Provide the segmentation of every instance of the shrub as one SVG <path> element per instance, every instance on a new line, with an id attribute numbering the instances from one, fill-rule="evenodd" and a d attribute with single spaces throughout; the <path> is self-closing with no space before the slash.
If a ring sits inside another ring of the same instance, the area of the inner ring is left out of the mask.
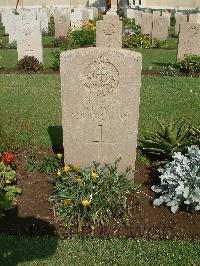
<path id="1" fill-rule="evenodd" d="M 14 184 L 16 180 L 16 173 L 12 168 L 12 163 L 14 159 L 14 157 L 13 153 L 8 153 L 4 152 L 2 155 L 2 160 L 0 163 L 0 215 L 1 215 L 3 210 L 9 209 L 13 207 L 16 203 L 16 198 L 15 198 L 18 193 L 21 193 L 21 190 Z"/>
<path id="2" fill-rule="evenodd" d="M 45 156 L 39 168 L 39 170 L 41 173 L 45 173 L 49 174 L 54 173 L 56 172 L 60 165 L 60 162 L 56 156 L 52 157 L 52 156 L 45 155 Z"/>
<path id="3" fill-rule="evenodd" d="M 176 69 L 172 66 L 174 65 L 170 65 L 166 66 L 162 66 L 162 68 L 160 70 L 161 73 L 165 75 L 172 76 L 174 76 L 176 73 Z"/>
<path id="4" fill-rule="evenodd" d="M 17 41 L 15 40 L 10 43 L 8 43 L 7 48 L 10 49 L 17 49 Z"/>
<path id="5" fill-rule="evenodd" d="M 152 41 L 151 36 L 147 35 L 139 34 L 131 36 L 123 36 L 122 41 L 123 47 L 126 48 L 149 48 L 151 47 L 151 43 Z"/>
<path id="6" fill-rule="evenodd" d="M 170 160 L 173 153 L 179 151 L 183 151 L 187 146 L 191 144 L 191 139 L 190 132 L 191 126 L 189 126 L 187 122 L 182 120 L 178 120 L 174 122 L 172 118 L 169 123 L 165 123 L 160 121 L 158 121 L 159 127 L 160 125 L 159 131 L 155 133 L 147 132 L 143 139 L 140 139 L 141 146 L 140 146 L 143 150 L 149 154 L 151 154 L 157 156 L 166 160 Z"/>
<path id="7" fill-rule="evenodd" d="M 94 30 L 89 28 L 85 28 L 80 30 L 72 31 L 70 35 L 70 39 L 68 47 L 68 49 L 70 49 L 82 47 L 88 47 L 95 46 L 96 39 L 96 35 Z"/>
<path id="8" fill-rule="evenodd" d="M 68 37 L 64 36 L 59 36 L 58 38 L 54 39 L 54 46 L 56 47 L 60 47 L 61 49 L 65 49 L 66 46 L 69 41 Z"/>
<path id="9" fill-rule="evenodd" d="M 53 14 L 52 16 L 51 14 L 50 21 L 48 24 L 48 35 L 50 36 L 54 36 L 55 34 L 55 26 Z"/>
<path id="10" fill-rule="evenodd" d="M 114 166 L 107 164 L 101 165 L 95 162 L 93 167 L 80 168 L 76 165 L 70 165 L 58 170 L 55 182 L 55 194 L 49 199 L 54 202 L 54 209 L 61 220 L 65 222 L 66 226 L 70 227 L 72 225 L 77 226 L 79 231 L 80 231 L 85 222 L 90 222 L 90 225 L 103 225 L 107 223 L 110 218 L 118 218 L 122 219 L 128 216 L 128 203 L 127 196 L 135 191 L 136 189 L 135 185 L 126 177 L 132 172 L 129 168 L 123 175 L 117 175 L 118 159 Z"/>
<path id="11" fill-rule="evenodd" d="M 196 127 L 192 126 L 191 131 L 192 136 L 192 140 L 193 144 L 195 144 L 199 146 L 200 146 L 200 127 Z"/>
<path id="12" fill-rule="evenodd" d="M 53 70 L 58 71 L 60 68 L 60 55 L 61 51 L 60 50 L 54 51 L 52 50 L 53 59 L 53 63 L 51 67 Z"/>
<path id="13" fill-rule="evenodd" d="M 18 69 L 22 69 L 27 71 L 31 71 L 35 72 L 39 70 L 42 70 L 43 68 L 42 64 L 40 63 L 38 59 L 33 56 L 25 56 L 25 57 L 18 61 L 17 67 Z"/>
<path id="14" fill-rule="evenodd" d="M 194 55 L 185 55 L 183 60 L 180 60 L 182 61 L 176 63 L 176 66 L 180 72 L 185 72 L 183 73 L 191 74 L 200 73 L 200 56 Z"/>
<path id="15" fill-rule="evenodd" d="M 153 41 L 153 45 L 154 47 L 159 49 L 160 48 L 164 47 L 166 45 L 166 41 L 159 41 L 161 40 L 154 39 Z"/>
<path id="16" fill-rule="evenodd" d="M 158 186 L 152 186 L 152 190 L 157 193 L 160 193 L 161 195 L 153 201 L 154 206 L 158 206 L 164 203 L 172 209 L 170 210 L 174 213 L 182 206 L 186 206 L 187 210 L 188 209 L 200 210 L 200 151 L 198 146 L 192 146 L 188 148 L 188 154 L 185 156 L 178 152 L 174 154 L 173 158 L 174 160 L 166 165 L 163 169 L 158 169 L 162 174 L 160 177 L 161 184 Z"/>

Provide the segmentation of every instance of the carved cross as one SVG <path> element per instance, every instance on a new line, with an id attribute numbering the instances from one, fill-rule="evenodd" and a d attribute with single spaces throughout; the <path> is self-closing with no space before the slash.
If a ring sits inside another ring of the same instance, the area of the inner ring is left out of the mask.
<path id="1" fill-rule="evenodd" d="M 98 124 L 99 130 L 99 135 L 98 139 L 100 140 L 95 140 L 92 142 L 98 143 L 102 142 L 101 143 L 103 142 L 103 126 L 101 123 L 99 126 Z"/>

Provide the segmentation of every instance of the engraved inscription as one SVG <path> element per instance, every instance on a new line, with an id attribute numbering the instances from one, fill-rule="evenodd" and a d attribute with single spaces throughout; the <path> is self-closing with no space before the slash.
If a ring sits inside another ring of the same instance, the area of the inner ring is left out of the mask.
<path id="1" fill-rule="evenodd" d="M 108 59 L 103 56 L 100 56 L 87 67 L 83 73 L 81 78 L 84 85 L 88 92 L 93 93 L 97 96 L 107 96 L 113 93 L 114 91 L 117 87 L 119 83 L 119 73 L 117 69 Z"/>
<path id="2" fill-rule="evenodd" d="M 104 28 L 103 31 L 104 34 L 107 35 L 112 35 L 116 33 L 116 29 L 114 24 L 110 24 L 109 26 Z"/>
<path id="3" fill-rule="evenodd" d="M 32 34 L 33 30 L 33 26 L 32 28 L 31 24 L 28 23 L 24 25 L 23 30 L 24 35 L 28 36 Z"/>

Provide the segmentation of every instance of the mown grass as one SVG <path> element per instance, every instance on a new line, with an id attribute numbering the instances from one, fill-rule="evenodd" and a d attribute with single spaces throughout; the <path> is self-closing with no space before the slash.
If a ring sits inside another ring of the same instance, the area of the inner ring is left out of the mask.
<path id="1" fill-rule="evenodd" d="M 0 236 L 0 265 L 12 266 L 15 265 L 39 265 L 43 266 L 46 265 L 50 266 L 59 265 L 122 265 L 126 266 L 129 265 L 149 265 L 153 266 L 162 265 L 199 265 L 200 255 L 200 241 L 154 241 L 136 240 L 114 239 L 81 239 L 75 238 L 73 239 L 59 240 L 55 238 L 33 237 Z"/>
<path id="2" fill-rule="evenodd" d="M 51 144 L 48 132 L 49 127 L 61 126 L 61 114 L 60 91 L 60 75 L 0 75 L 0 117 L 3 122 L 3 125 L 9 133 L 14 139 L 16 143 L 22 146 L 29 145 L 38 145 L 47 147 Z M 146 131 L 157 130 L 156 118 L 167 120 L 171 117 L 177 118 L 184 118 L 190 121 L 194 124 L 200 124 L 199 114 L 200 110 L 200 80 L 197 78 L 169 77 L 142 77 L 141 101 L 140 108 L 139 137 Z"/>

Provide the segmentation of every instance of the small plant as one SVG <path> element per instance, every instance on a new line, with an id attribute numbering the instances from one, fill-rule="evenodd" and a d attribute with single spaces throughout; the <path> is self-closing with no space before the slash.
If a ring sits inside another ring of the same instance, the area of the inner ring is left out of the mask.
<path id="1" fill-rule="evenodd" d="M 67 45 L 69 40 L 68 37 L 64 36 L 61 36 L 55 39 L 54 40 L 54 46 L 56 47 L 60 47 L 61 49 L 65 49 L 65 48 Z"/>
<path id="2" fill-rule="evenodd" d="M 94 30 L 90 28 L 84 28 L 84 29 L 73 31 L 70 33 L 70 37 L 69 44 L 67 49 L 70 49 L 82 47 L 88 47 L 95 46 L 96 39 L 96 35 Z"/>
<path id="3" fill-rule="evenodd" d="M 152 41 L 151 36 L 147 35 L 139 34 L 135 34 L 137 35 L 129 36 L 123 36 L 122 41 L 123 47 L 126 48 L 151 48 L 151 45 Z"/>
<path id="4" fill-rule="evenodd" d="M 32 172 L 36 167 L 36 155 L 33 153 L 32 153 L 28 156 L 27 161 L 27 171 Z"/>
<path id="5" fill-rule="evenodd" d="M 17 41 L 15 40 L 10 43 L 8 43 L 7 48 L 10 49 L 17 49 Z"/>
<path id="6" fill-rule="evenodd" d="M 51 67 L 54 71 L 58 71 L 60 68 L 60 55 L 61 51 L 59 50 L 54 51 L 52 50 L 53 59 L 53 63 Z"/>
<path id="7" fill-rule="evenodd" d="M 25 57 L 18 61 L 17 67 L 18 69 L 22 69 L 27 71 L 31 71 L 35 72 L 43 69 L 43 67 L 41 63 L 40 63 L 38 59 L 33 56 L 25 56 Z"/>
<path id="8" fill-rule="evenodd" d="M 79 232 L 86 222 L 90 222 L 90 225 L 105 225 L 112 218 L 118 218 L 122 219 L 128 216 L 128 195 L 133 193 L 136 189 L 135 185 L 126 177 L 133 172 L 129 169 L 122 175 L 117 175 L 118 159 L 114 166 L 107 164 L 101 165 L 98 163 L 94 162 L 94 166 L 85 168 L 80 168 L 76 165 L 67 165 L 63 168 L 59 168 L 55 182 L 55 194 L 49 199 L 55 204 L 54 209 L 61 220 L 65 223 L 68 228 L 73 225 L 78 227 Z"/>
<path id="9" fill-rule="evenodd" d="M 60 166 L 61 164 L 61 160 L 62 156 L 61 158 L 57 158 L 59 157 L 58 155 L 54 156 L 50 156 L 46 154 L 44 157 L 44 158 L 39 168 L 39 170 L 41 173 L 45 173 L 50 174 L 55 173 Z"/>
<path id="10" fill-rule="evenodd" d="M 8 209 L 12 208 L 16 203 L 16 198 L 15 198 L 18 193 L 21 193 L 21 190 L 14 184 L 16 180 L 16 172 L 12 169 L 12 165 L 14 160 L 14 155 L 13 153 L 3 152 L 0 164 L 0 215 L 2 215 L 2 211 Z"/>
<path id="11" fill-rule="evenodd" d="M 52 16 L 51 14 L 50 21 L 48 24 L 48 34 L 46 35 L 53 36 L 55 35 L 55 26 L 53 14 Z"/>
<path id="12" fill-rule="evenodd" d="M 159 49 L 165 46 L 166 46 L 166 41 L 162 41 L 155 39 L 153 41 L 154 47 Z"/>
<path id="13" fill-rule="evenodd" d="M 192 126 L 191 129 L 192 138 L 192 142 L 200 147 L 200 127 L 196 127 Z"/>
<path id="14" fill-rule="evenodd" d="M 175 76 L 176 74 L 176 69 L 172 66 L 174 65 L 168 65 L 166 66 L 162 66 L 162 68 L 160 70 L 161 74 L 169 76 Z"/>
<path id="15" fill-rule="evenodd" d="M 143 139 L 140 140 L 142 150 L 150 154 L 152 154 L 159 157 L 162 157 L 167 160 L 171 159 L 173 153 L 179 151 L 183 151 L 187 146 L 191 144 L 190 129 L 191 128 L 186 121 L 181 120 L 177 120 L 175 123 L 172 118 L 169 123 L 166 123 L 158 121 L 158 123 L 160 127 L 157 133 L 155 133 L 147 132 Z"/>
<path id="16" fill-rule="evenodd" d="M 169 163 L 163 168 L 159 169 L 159 171 L 161 174 L 160 178 L 161 184 L 158 186 L 152 186 L 153 191 L 161 195 L 153 201 L 154 206 L 159 206 L 164 203 L 169 207 L 174 214 L 181 206 L 186 206 L 187 210 L 188 209 L 200 210 L 200 152 L 199 147 L 194 145 L 188 148 L 188 152 L 185 156 L 178 152 L 173 155 L 173 161 Z"/>
<path id="17" fill-rule="evenodd" d="M 188 74 L 199 74 L 200 72 L 200 56 L 194 55 L 185 55 L 183 60 L 180 60 L 182 61 L 176 63 L 176 66 L 179 71 Z"/>

